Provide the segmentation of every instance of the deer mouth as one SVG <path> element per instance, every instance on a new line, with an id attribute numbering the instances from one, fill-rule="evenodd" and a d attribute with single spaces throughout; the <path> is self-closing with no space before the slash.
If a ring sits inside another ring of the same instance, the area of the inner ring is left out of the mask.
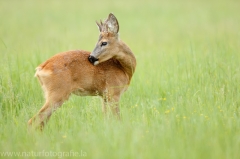
<path id="1" fill-rule="evenodd" d="M 89 55 L 88 59 L 90 63 L 91 63 L 95 66 L 99 64 L 99 60 L 98 62 L 99 59 L 91 55 Z"/>

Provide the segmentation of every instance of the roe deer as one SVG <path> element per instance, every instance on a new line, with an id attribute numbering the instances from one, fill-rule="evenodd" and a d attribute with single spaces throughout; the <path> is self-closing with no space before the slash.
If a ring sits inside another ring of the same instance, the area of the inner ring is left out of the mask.
<path id="1" fill-rule="evenodd" d="M 38 113 L 28 121 L 29 126 L 35 125 L 34 126 L 42 129 L 50 117 L 52 113 L 66 101 L 72 93 L 81 96 L 93 96 L 97 95 L 103 98 L 102 112 L 106 112 L 106 106 L 108 103 L 113 113 L 119 117 L 119 101 L 122 93 L 127 90 L 136 67 L 136 60 L 134 55 L 127 45 L 120 40 L 118 35 L 119 27 L 116 17 L 111 12 L 105 22 L 100 21 L 100 23 L 96 22 L 100 32 L 100 36 L 93 52 L 83 51 L 81 50 L 69 51 L 57 54 L 37 67 L 35 75 L 38 79 L 44 91 L 46 101 L 45 103 Z"/>

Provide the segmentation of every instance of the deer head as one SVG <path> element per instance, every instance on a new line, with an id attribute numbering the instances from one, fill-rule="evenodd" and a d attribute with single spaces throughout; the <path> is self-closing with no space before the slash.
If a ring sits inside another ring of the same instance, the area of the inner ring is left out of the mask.
<path id="1" fill-rule="evenodd" d="M 115 56 L 115 55 L 118 51 L 118 41 L 119 43 L 118 35 L 119 27 L 118 22 L 115 16 L 111 13 L 110 13 L 107 19 L 104 23 L 101 20 L 100 23 L 96 22 L 100 32 L 100 35 L 97 43 L 94 50 L 93 50 L 88 59 L 94 65 L 96 65 L 102 62 L 106 61 Z"/>

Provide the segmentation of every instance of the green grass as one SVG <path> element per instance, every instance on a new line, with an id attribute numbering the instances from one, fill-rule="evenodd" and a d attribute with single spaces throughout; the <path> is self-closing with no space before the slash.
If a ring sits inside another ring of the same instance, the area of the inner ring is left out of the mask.
<path id="1" fill-rule="evenodd" d="M 78 158 L 73 155 L 79 153 L 80 157 L 105 159 L 120 158 L 129 158 L 148 159 L 152 158 L 175 159 L 240 159 L 240 19 L 239 0 L 214 0 L 210 1 L 204 0 L 162 1 L 156 0 L 144 1 L 76 1 L 34 1 L 0 0 L 0 6 L 0 158 L 8 158 L 1 155 L 6 152 L 35 153 L 29 154 L 30 158 L 40 158 L 52 152 L 55 158 L 66 158 L 68 152 L 71 158 Z M 101 112 L 101 100 L 97 97 L 82 97 L 72 96 L 52 117 L 43 132 L 29 132 L 27 128 L 27 122 L 40 108 L 44 103 L 43 93 L 37 80 L 33 77 L 36 66 L 56 53 L 69 50 L 80 49 L 92 51 L 98 38 L 98 30 L 95 24 L 95 20 L 104 19 L 111 11 L 115 14 L 120 24 L 120 38 L 128 44 L 135 54 L 137 59 L 137 68 L 128 91 L 123 95 L 120 104 L 122 118 L 121 122 L 112 119 L 104 118 Z M 46 152 L 36 156 L 38 152 Z M 11 158 L 25 158 L 25 156 L 17 157 Z"/>

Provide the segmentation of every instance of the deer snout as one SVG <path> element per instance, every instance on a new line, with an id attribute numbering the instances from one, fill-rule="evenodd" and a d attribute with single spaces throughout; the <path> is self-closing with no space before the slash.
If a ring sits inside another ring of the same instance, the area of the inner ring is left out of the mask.
<path id="1" fill-rule="evenodd" d="M 99 63 L 98 58 L 95 57 L 91 55 L 90 54 L 88 58 L 89 62 L 90 62 L 94 65 L 100 64 Z"/>

